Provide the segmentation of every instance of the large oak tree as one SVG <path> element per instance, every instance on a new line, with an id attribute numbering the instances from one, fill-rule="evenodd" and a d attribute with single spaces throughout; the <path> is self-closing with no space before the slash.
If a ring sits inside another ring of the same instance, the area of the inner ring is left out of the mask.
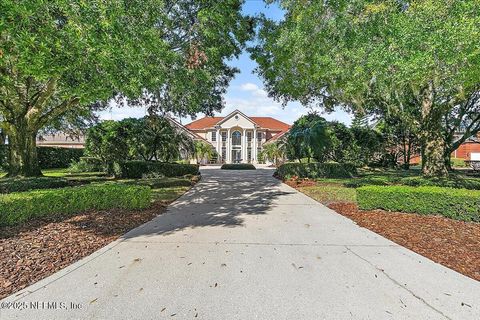
<path id="1" fill-rule="evenodd" d="M 278 1 L 286 13 L 284 21 L 277 23 L 265 19 L 261 28 L 259 45 L 251 50 L 260 67 L 258 71 L 264 77 L 269 94 L 284 101 L 299 100 L 304 103 L 317 103 L 328 108 L 338 104 L 357 111 L 373 112 L 382 107 L 382 114 L 392 110 L 397 113 L 413 100 L 419 114 L 418 123 L 423 160 L 423 171 L 425 175 L 447 175 L 444 153 L 446 148 L 443 136 L 443 118 L 456 106 L 465 102 L 477 89 L 480 82 L 480 44 L 477 40 L 480 35 L 480 0 L 459 1 L 453 0 L 440 1 L 428 0 L 384 0 L 295 1 L 283 0 Z"/>
<path id="2" fill-rule="evenodd" d="M 212 1 L 162 0 L 89 0 L 85 1 L 59 0 L 27 0 L 23 1 L 1 0 L 0 6 L 0 125 L 8 137 L 10 153 L 9 176 L 33 176 L 41 174 L 37 160 L 35 144 L 38 131 L 73 109 L 94 104 L 115 97 L 122 97 L 123 101 L 151 94 L 168 101 L 167 93 L 184 103 L 166 109 L 185 114 L 192 114 L 221 107 L 221 94 L 235 71 L 226 65 L 225 60 L 237 56 L 249 36 L 252 26 L 251 20 L 241 14 L 241 0 Z"/>

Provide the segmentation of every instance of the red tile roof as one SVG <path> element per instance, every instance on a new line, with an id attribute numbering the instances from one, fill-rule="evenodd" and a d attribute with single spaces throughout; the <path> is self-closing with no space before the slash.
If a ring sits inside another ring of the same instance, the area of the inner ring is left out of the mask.
<path id="1" fill-rule="evenodd" d="M 191 130 L 200 130 L 213 127 L 216 124 L 220 121 L 224 119 L 224 117 L 206 117 L 199 119 L 192 122 L 184 126 L 187 128 Z"/>
<path id="2" fill-rule="evenodd" d="M 256 124 L 263 128 L 274 130 L 279 130 L 284 131 L 289 130 L 291 126 L 285 123 L 271 117 L 250 117 Z"/>
<path id="3" fill-rule="evenodd" d="M 278 133 L 269 139 L 268 139 L 266 143 L 274 142 L 275 141 L 279 139 L 285 135 L 290 130 L 285 130 L 287 131 L 283 131 Z"/>
<path id="4" fill-rule="evenodd" d="M 255 123 L 262 128 L 273 130 L 285 131 L 289 129 L 290 125 L 287 124 L 271 117 L 248 117 Z M 214 127 L 217 123 L 224 119 L 224 117 L 205 117 L 194 121 L 184 126 L 191 130 L 200 130 Z"/>

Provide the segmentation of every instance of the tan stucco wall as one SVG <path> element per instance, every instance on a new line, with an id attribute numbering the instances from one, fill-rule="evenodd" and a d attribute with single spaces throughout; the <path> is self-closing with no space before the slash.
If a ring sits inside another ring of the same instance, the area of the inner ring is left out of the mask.
<path id="1" fill-rule="evenodd" d="M 242 115 L 240 114 L 236 114 L 220 124 L 221 128 L 227 128 L 239 127 L 243 129 L 253 129 L 254 127 L 254 123 L 253 123 Z"/>

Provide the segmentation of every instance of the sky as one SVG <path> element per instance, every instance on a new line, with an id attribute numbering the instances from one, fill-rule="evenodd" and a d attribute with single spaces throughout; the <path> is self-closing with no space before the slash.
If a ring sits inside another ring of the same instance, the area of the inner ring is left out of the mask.
<path id="1" fill-rule="evenodd" d="M 247 52 L 243 52 L 238 58 L 228 62 L 232 66 L 237 67 L 240 71 L 231 82 L 229 87 L 225 95 L 225 107 L 221 113 L 217 113 L 216 116 L 225 116 L 237 109 L 249 116 L 269 116 L 290 124 L 310 110 L 306 107 L 297 102 L 293 102 L 284 107 L 279 103 L 268 97 L 267 93 L 263 88 L 262 79 L 253 71 L 258 65 L 252 60 Z M 279 20 L 283 18 L 283 11 L 276 5 L 266 5 L 262 0 L 246 0 L 243 9 L 244 14 L 255 15 L 261 13 L 265 14 L 268 18 Z M 140 107 L 132 108 L 125 107 L 119 108 L 112 104 L 110 109 L 102 112 L 99 115 L 101 119 L 108 119 L 119 120 L 129 117 L 142 117 L 146 114 L 145 109 Z M 350 125 L 352 116 L 341 109 L 329 114 L 323 113 L 321 109 L 316 110 L 321 113 L 323 117 L 330 121 L 335 120 Z M 180 119 L 183 124 L 189 123 L 193 120 L 189 117 Z M 203 117 L 203 114 L 198 114 L 197 118 Z"/>

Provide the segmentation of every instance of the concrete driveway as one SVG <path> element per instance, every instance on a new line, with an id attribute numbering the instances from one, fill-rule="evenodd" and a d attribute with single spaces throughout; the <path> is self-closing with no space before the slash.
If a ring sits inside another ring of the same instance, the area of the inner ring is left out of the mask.
<path id="1" fill-rule="evenodd" d="M 480 319 L 480 283 L 433 262 L 357 225 L 320 204 L 271 177 L 273 171 L 266 169 L 251 171 L 224 171 L 216 169 L 205 169 L 200 183 L 171 206 L 167 213 L 132 231 L 123 238 L 65 269 L 2 301 L 1 319 L 265 319 Z"/>

